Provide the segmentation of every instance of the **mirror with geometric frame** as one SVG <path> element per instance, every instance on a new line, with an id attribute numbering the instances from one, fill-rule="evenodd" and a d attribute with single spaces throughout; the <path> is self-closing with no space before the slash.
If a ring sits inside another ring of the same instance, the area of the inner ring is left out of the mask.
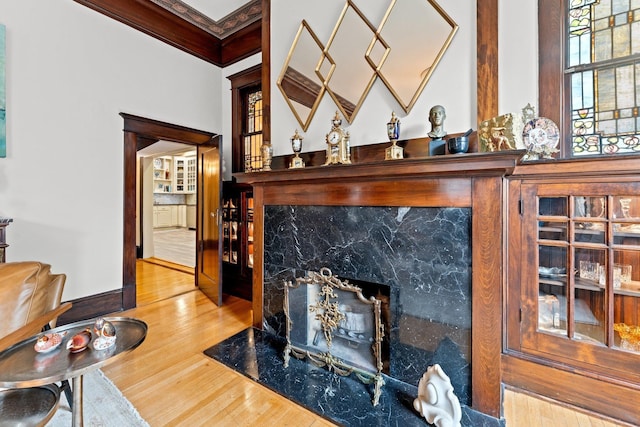
<path id="1" fill-rule="evenodd" d="M 325 72 L 329 78 L 335 67 L 331 57 L 323 53 L 324 47 L 304 19 L 300 26 L 279 77 L 277 83 L 288 104 L 304 131 L 306 131 L 325 91 L 324 77 L 320 75 Z"/>
<path id="2" fill-rule="evenodd" d="M 405 112 L 409 112 L 417 100 L 458 29 L 457 25 L 435 1 L 401 1 L 393 0 L 379 28 L 378 33 L 391 47 L 387 58 L 379 67 L 378 74 Z"/>
<path id="3" fill-rule="evenodd" d="M 289 106 L 305 132 L 324 93 L 328 92 L 347 122 L 352 123 L 375 80 L 379 77 L 404 111 L 408 114 L 415 104 L 457 31 L 458 26 L 434 0 L 390 0 L 386 9 L 379 9 L 380 15 L 386 10 L 377 28 L 351 0 L 347 0 L 325 47 L 304 19 L 286 60 L 277 83 Z"/>

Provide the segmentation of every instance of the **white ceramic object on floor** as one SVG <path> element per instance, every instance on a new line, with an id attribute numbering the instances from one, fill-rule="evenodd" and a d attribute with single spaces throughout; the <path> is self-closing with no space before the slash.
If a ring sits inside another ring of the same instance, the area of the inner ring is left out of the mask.
<path id="1" fill-rule="evenodd" d="M 427 422 L 438 427 L 461 427 L 461 407 L 458 399 L 455 395 L 449 378 L 438 364 L 429 367 L 421 379 L 418 386 L 418 396 L 413 403 L 415 409 L 425 418 Z"/>

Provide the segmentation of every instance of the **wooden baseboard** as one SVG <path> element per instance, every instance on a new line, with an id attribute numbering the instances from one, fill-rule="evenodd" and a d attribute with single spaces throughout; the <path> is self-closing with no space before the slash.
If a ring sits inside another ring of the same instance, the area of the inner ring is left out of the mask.
<path id="1" fill-rule="evenodd" d="M 601 377 L 592 377 L 580 374 L 568 366 L 564 369 L 530 360 L 513 355 L 502 355 L 502 380 L 505 385 L 536 394 L 590 412 L 635 425 L 640 425 L 640 415 L 637 402 L 640 402 L 640 388 L 611 381 Z"/>
<path id="2" fill-rule="evenodd" d="M 113 291 L 89 296 L 69 301 L 73 304 L 72 308 L 58 318 L 57 324 L 60 325 L 71 323 L 76 321 L 88 319 L 117 312 L 123 311 L 123 289 L 118 289 Z"/>

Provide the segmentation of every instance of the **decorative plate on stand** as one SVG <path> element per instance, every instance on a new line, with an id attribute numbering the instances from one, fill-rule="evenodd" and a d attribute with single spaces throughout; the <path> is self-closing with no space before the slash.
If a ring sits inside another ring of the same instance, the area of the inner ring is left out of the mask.
<path id="1" fill-rule="evenodd" d="M 536 160 L 542 158 L 553 159 L 552 154 L 559 152 L 557 147 L 559 143 L 559 130 L 556 124 L 550 119 L 543 117 L 537 117 L 527 122 L 523 129 L 523 142 L 527 152 L 525 160 Z"/>

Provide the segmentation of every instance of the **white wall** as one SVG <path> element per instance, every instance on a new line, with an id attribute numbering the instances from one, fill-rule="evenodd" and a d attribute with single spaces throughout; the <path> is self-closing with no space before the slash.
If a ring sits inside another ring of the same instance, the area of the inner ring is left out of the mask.
<path id="1" fill-rule="evenodd" d="M 388 141 L 385 126 L 394 110 L 401 120 L 401 139 L 425 137 L 430 128 L 428 112 L 433 105 L 442 104 L 448 113 L 444 128 L 450 133 L 463 132 L 470 128 L 477 129 L 476 66 L 476 1 L 441 0 L 437 2 L 460 27 L 451 44 L 410 113 L 405 114 L 381 81 L 377 79 L 352 124 L 342 123 L 350 131 L 352 146 Z M 272 70 L 271 127 L 274 155 L 291 154 L 289 138 L 300 125 L 286 103 L 276 83 L 302 19 L 306 20 L 321 42 L 326 44 L 345 3 L 345 0 L 326 0 L 322 2 L 291 0 L 273 0 L 271 10 L 271 52 Z M 535 0 L 499 1 L 500 48 L 499 79 L 499 113 L 515 112 L 529 103 L 537 105 L 537 53 L 536 49 L 537 13 Z M 330 121 L 337 108 L 326 92 L 307 131 L 304 135 L 304 152 L 325 149 L 324 137 L 330 128 Z M 373 0 L 356 0 L 356 4 L 375 26 L 380 21 L 379 17 L 366 15 Z M 526 20 L 521 17 L 529 15 L 533 19 Z M 387 0 L 375 0 L 387 4 Z"/>
<path id="2" fill-rule="evenodd" d="M 0 215 L 15 218 L 7 230 L 7 261 L 38 260 L 52 264 L 54 272 L 64 272 L 68 276 L 63 299 L 68 300 L 116 289 L 122 287 L 123 141 L 123 120 L 118 113 L 125 112 L 220 134 L 222 129 L 220 69 L 130 28 L 73 1 L 28 0 L 12 1 L 0 1 L 0 22 L 6 26 L 7 52 L 7 157 L 0 160 Z"/>

